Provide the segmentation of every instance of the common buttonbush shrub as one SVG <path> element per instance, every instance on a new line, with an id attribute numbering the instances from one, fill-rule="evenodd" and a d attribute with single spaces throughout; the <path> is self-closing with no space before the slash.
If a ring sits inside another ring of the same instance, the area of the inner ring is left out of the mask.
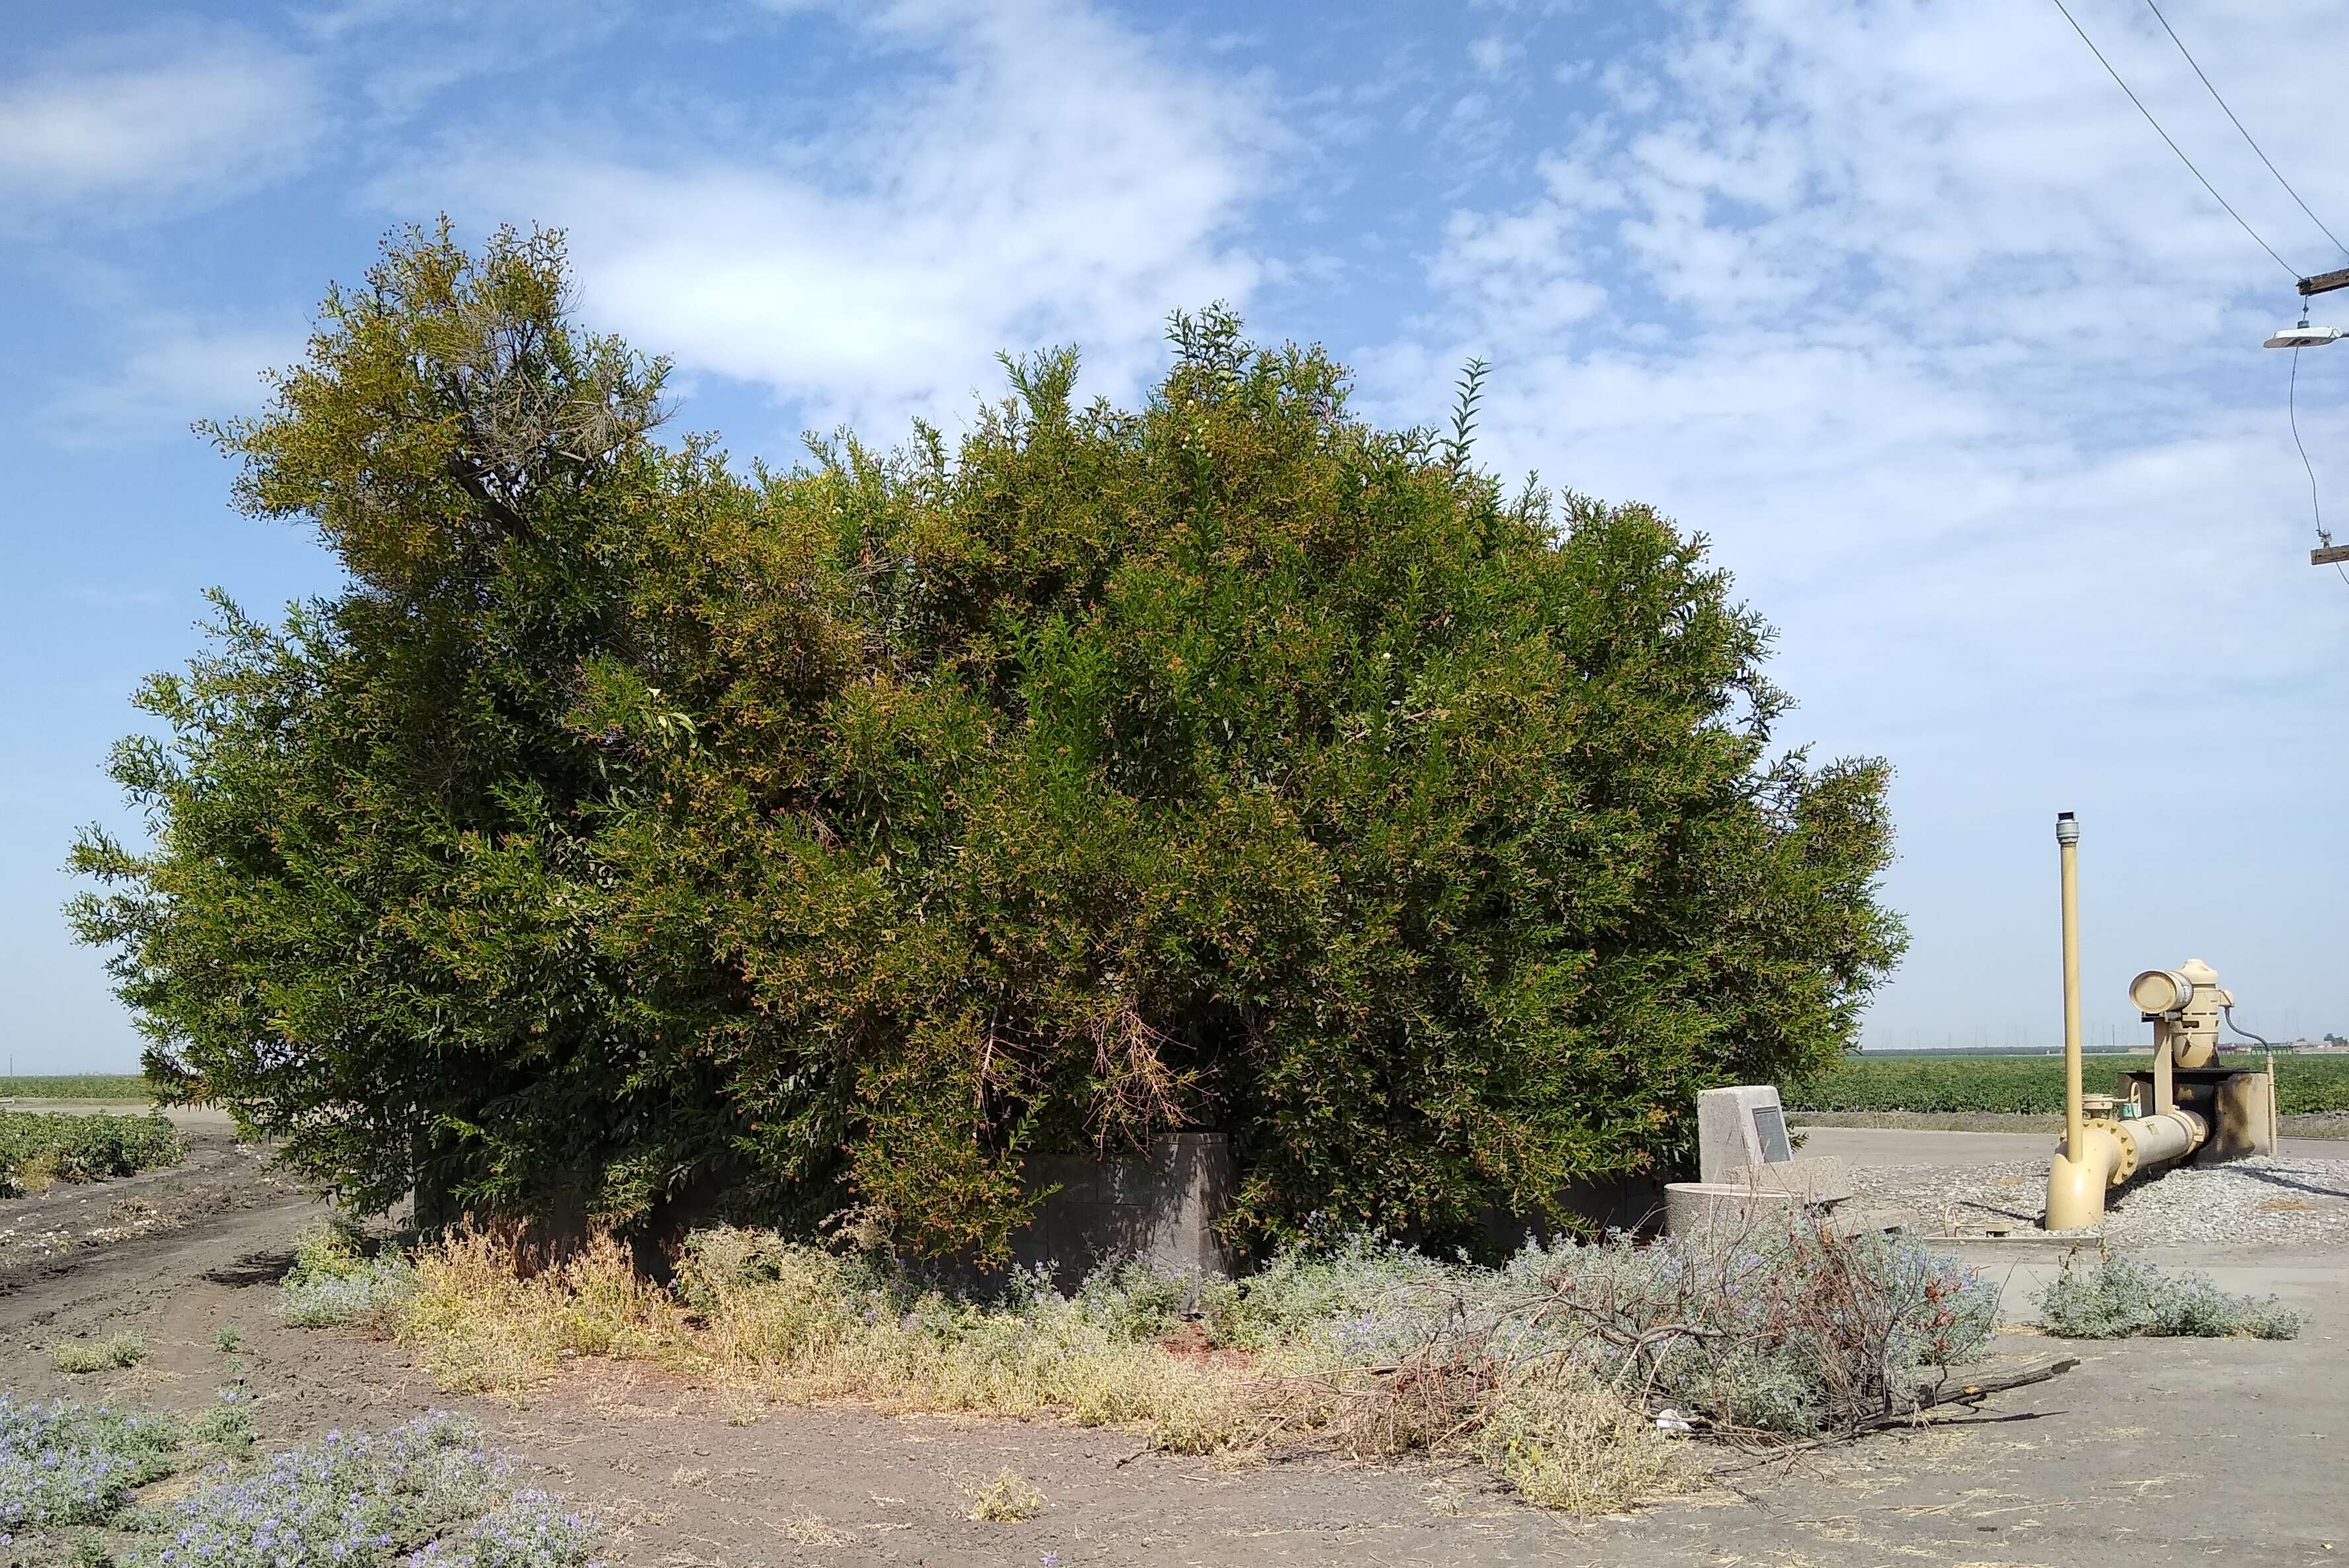
<path id="1" fill-rule="evenodd" d="M 1785 752 L 1765 626 L 1693 536 L 1643 506 L 1503 485 L 1470 461 L 1475 384 L 1463 387 L 1452 432 L 1378 427 L 1350 411 L 1347 372 L 1317 348 L 1253 344 L 1226 310 L 1174 317 L 1167 373 L 1133 408 L 1082 400 L 1073 349 L 1007 361 L 1008 393 L 953 443 L 926 426 L 893 451 L 843 435 L 789 470 L 731 469 L 710 443 L 657 441 L 664 366 L 577 323 L 560 237 L 504 232 L 470 253 L 445 229 L 396 238 L 361 285 L 329 294 L 309 348 L 260 418 L 213 427 L 249 511 L 314 528 L 347 580 L 273 627 L 221 601 L 211 649 L 139 695 L 163 733 L 122 742 L 112 773 L 156 830 L 149 850 L 91 830 L 74 851 L 92 887 L 72 911 L 155 1040 L 149 1077 L 235 1109 L 302 1171 L 371 1209 L 415 1189 L 419 1221 L 549 1217 L 584 1191 L 596 1222 L 656 1241 L 723 1211 L 799 1227 L 853 1206 L 919 1253 L 1000 1257 L 1040 1199 L 1036 1159 L 1137 1146 L 1169 1128 L 1221 1127 L 1237 1158 L 1234 1234 L 1260 1253 L 1329 1223 L 1464 1240 L 1491 1211 L 1546 1213 L 1578 1179 L 1667 1171 L 1688 1154 L 1698 1089 L 1793 1077 L 1834 1060 L 1902 941 L 1876 889 L 1891 848 L 1883 763 Z"/>

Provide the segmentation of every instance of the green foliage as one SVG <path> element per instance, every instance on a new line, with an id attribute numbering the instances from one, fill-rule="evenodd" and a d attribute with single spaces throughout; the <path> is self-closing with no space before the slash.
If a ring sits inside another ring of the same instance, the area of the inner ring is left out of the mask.
<path id="1" fill-rule="evenodd" d="M 141 1171 L 177 1163 L 184 1155 L 183 1144 L 168 1119 L 157 1113 L 140 1117 L 0 1111 L 0 1197 L 10 1197 L 51 1181 L 86 1182 L 134 1174 Z"/>
<path id="2" fill-rule="evenodd" d="M 0 1099 L 82 1099 L 145 1101 L 153 1098 L 153 1088 L 141 1074 L 94 1074 L 83 1075 L 0 1077 Z"/>
<path id="3" fill-rule="evenodd" d="M 1833 1112 L 2003 1113 L 2061 1115 L 2064 1108 L 2064 1068 L 2061 1057 L 1848 1057 L 1821 1074 L 1786 1087 L 1783 1094 L 1789 1109 Z M 2349 1057 L 2285 1055 L 2276 1058 L 2279 1112 L 2296 1114 L 2349 1110 Z M 2089 1092 L 2115 1092 L 2122 1073 L 2148 1068 L 2149 1057 L 2097 1055 L 2084 1059 L 2084 1088 Z M 2229 1052 L 2220 1058 L 2223 1065 L 2255 1070 L 2264 1066 L 2260 1053 Z"/>
<path id="4" fill-rule="evenodd" d="M 245 1457 L 254 1445 L 256 1435 L 252 1418 L 250 1398 L 241 1388 L 232 1387 L 220 1389 L 218 1401 L 189 1423 L 189 1437 L 235 1457 Z"/>
<path id="5" fill-rule="evenodd" d="M 1243 1241 L 1377 1224 L 1423 1236 L 1472 1233 L 1491 1207 L 1540 1213 L 1572 1180 L 1668 1167 L 1685 1154 L 1697 1088 L 1812 1072 L 1838 1056 L 1901 938 L 1873 894 L 1889 848 L 1883 764 L 1774 755 L 1766 630 L 1692 539 L 1642 507 L 1502 490 L 1466 462 L 1481 373 L 1464 383 L 1450 441 L 1353 418 L 1341 370 L 1316 350 L 1257 348 L 1220 310 L 1174 320 L 1173 369 L 1141 409 L 1075 403 L 1073 352 L 1006 363 L 1012 390 L 949 452 L 935 430 L 886 455 L 843 436 L 790 473 L 733 471 L 706 445 L 654 443 L 661 368 L 571 323 L 556 241 L 503 233 L 474 258 L 441 232 L 392 245 L 363 290 L 330 295 L 311 352 L 264 418 L 219 429 L 255 512 L 309 521 L 348 566 L 348 589 L 269 628 L 221 603 L 213 651 L 141 694 L 170 738 L 123 742 L 113 769 L 155 834 L 145 852 L 87 833 L 76 865 L 105 885 L 74 909 L 150 1034 L 150 1076 L 284 1140 L 291 1161 L 367 1207 L 418 1184 L 420 1212 L 557 1212 L 658 1233 L 716 1199 L 804 1226 L 853 1202 L 915 1250 L 997 1252 L 1031 1207 L 1025 1161 L 1193 1125 L 1229 1129 L 1243 1174 L 1231 1225 Z"/>
<path id="6" fill-rule="evenodd" d="M 2075 1257 L 2067 1257 L 2058 1275 L 2041 1294 L 2040 1305 L 2049 1330 L 2069 1337 L 2104 1339 L 2140 1335 L 2212 1337 L 2244 1336 L 2263 1339 L 2295 1338 L 2303 1326 L 2303 1315 L 2270 1297 L 2262 1299 L 2220 1292 L 2208 1276 L 2196 1273 L 2168 1275 L 2152 1265 L 2119 1256 Z"/>

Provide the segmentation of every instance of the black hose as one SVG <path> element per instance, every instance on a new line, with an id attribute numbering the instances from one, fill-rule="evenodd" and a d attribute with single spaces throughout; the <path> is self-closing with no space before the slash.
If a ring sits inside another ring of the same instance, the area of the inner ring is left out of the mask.
<path id="1" fill-rule="evenodd" d="M 2262 1046 L 2271 1052 L 2275 1048 L 2271 1042 L 2236 1025 L 2231 1016 L 2231 1006 L 2221 1007 L 2228 1027 L 2234 1032 Z"/>

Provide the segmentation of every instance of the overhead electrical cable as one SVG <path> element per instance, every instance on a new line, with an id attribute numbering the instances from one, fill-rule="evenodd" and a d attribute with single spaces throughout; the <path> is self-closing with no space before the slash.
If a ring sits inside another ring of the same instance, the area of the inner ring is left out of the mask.
<path id="1" fill-rule="evenodd" d="M 2297 449 L 2303 461 L 2311 487 L 2312 506 L 2316 531 L 2321 541 L 2329 544 L 2331 537 L 2323 525 L 2315 476 L 2303 442 L 2297 427 L 2296 411 L 2296 388 L 2297 363 L 2300 351 L 2296 348 L 2292 351 L 2292 362 L 2288 391 L 2288 417 Z"/>
<path id="2" fill-rule="evenodd" d="M 2316 477 L 2297 426 L 2296 410 L 2297 361 L 2301 351 L 2295 348 L 2292 353 L 2292 363 L 2288 391 L 2288 416 L 2296 448 L 2302 459 L 2310 484 L 2314 529 L 2321 546 L 2330 547 L 2333 542 L 2332 535 L 2323 523 Z M 2349 573 L 2335 562 L 2336 573 L 2349 583 Z"/>
<path id="3" fill-rule="evenodd" d="M 2224 99 L 2171 26 L 2155 0 L 2146 0 L 2146 4 L 2197 76 L 2257 156 L 2310 219 L 2345 254 L 2349 254 L 2349 244 L 2344 244 L 2315 213 L 2268 157 Z"/>
<path id="4" fill-rule="evenodd" d="M 2091 52 L 2172 151 L 2241 229 L 2297 282 L 2303 275 L 2282 258 L 2224 198 L 2167 131 L 2085 31 L 2062 0 L 2052 1 Z"/>

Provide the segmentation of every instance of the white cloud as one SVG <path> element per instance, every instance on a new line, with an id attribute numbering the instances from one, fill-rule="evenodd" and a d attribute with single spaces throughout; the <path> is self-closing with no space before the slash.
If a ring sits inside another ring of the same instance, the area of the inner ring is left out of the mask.
<path id="1" fill-rule="evenodd" d="M 299 326 L 240 325 L 202 322 L 178 315 L 160 315 L 137 322 L 129 350 L 106 373 L 69 377 L 61 383 L 37 418 L 43 434 L 56 445 L 71 449 L 108 447 L 131 442 L 185 438 L 194 420 L 253 412 L 266 399 L 264 374 L 300 359 L 305 337 Z"/>
<path id="2" fill-rule="evenodd" d="M 1129 394 L 1159 355 L 1164 314 L 1219 298 L 1244 300 L 1262 273 L 1237 236 L 1245 207 L 1263 188 L 1278 132 L 1253 92 L 1163 61 L 1141 40 L 1076 4 L 952 5 L 923 2 L 844 15 L 864 43 L 916 67 L 866 102 L 853 124 L 827 140 L 646 156 L 540 148 L 506 164 L 438 161 L 387 180 L 378 194 L 398 206 L 443 200 L 453 185 L 473 212 L 565 225 L 592 314 L 683 365 L 761 385 L 817 414 L 901 428 L 908 413 L 952 419 L 967 410 L 971 389 L 1000 385 L 990 360 L 997 349 L 1081 342 L 1093 390 Z"/>
<path id="3" fill-rule="evenodd" d="M 458 86 L 497 76 L 526 79 L 562 57 L 582 53 L 607 40 L 633 7 L 625 0 L 332 0 L 295 17 L 302 32 L 346 65 L 358 93 L 388 122 L 408 119 Z"/>
<path id="4" fill-rule="evenodd" d="M 298 164 L 324 127 L 319 92 L 312 68 L 302 58 L 280 49 L 238 39 L 173 35 L 123 40 L 49 63 L 47 68 L 0 86 L 0 196 L 19 214 L 63 209 L 138 209 L 143 216 L 245 188 Z"/>
<path id="5" fill-rule="evenodd" d="M 1365 384 L 1395 415 L 1431 418 L 1454 366 L 1472 352 L 1492 358 L 1481 456 L 1601 495 L 1647 500 L 1716 538 L 1718 553 L 1783 632 L 1780 675 L 1806 703 L 1794 730 L 1908 765 L 1895 799 L 1907 856 L 1893 894 L 1916 911 L 1918 951 L 1880 1012 L 1896 1035 L 1963 1006 L 1970 975 L 2043 915 L 2040 882 L 2002 882 L 2001 845 L 2042 838 L 2047 811 L 2076 804 L 2142 835 L 2195 835 L 2191 891 L 2109 838 L 2106 917 L 2155 956 L 2227 907 L 2226 943 L 2274 966 L 2272 995 L 2349 1005 L 2340 984 L 2282 974 L 2324 918 L 2342 851 L 2327 780 L 2349 767 L 2349 590 L 2304 564 L 2314 531 L 2283 411 L 2285 360 L 2255 346 L 2292 301 L 2289 283 L 2178 165 L 2053 10 L 2035 0 L 1761 0 L 1688 5 L 1649 56 L 1609 63 L 1600 110 L 1564 123 L 1520 200 L 1454 214 L 1427 275 L 1442 304 L 1411 338 L 1364 357 Z M 2305 152 L 2349 134 L 2349 104 L 2296 63 L 2349 48 L 2349 13 L 2280 0 L 2254 17 L 2172 16 L 2319 212 L 2349 214 L 2349 170 Z M 2215 181 L 2305 271 L 2338 263 L 2135 6 L 2091 1 L 2082 20 Z M 2349 521 L 2349 366 L 2316 355 L 2302 366 L 2302 426 L 2344 520 Z M 2243 810 L 2252 789 L 2296 826 L 2282 846 Z"/>
<path id="6" fill-rule="evenodd" d="M 1496 34 L 1489 34 L 1472 40 L 1467 50 L 1472 66 L 1481 75 L 1490 77 L 1503 77 L 1524 53 L 1523 48 Z"/>

